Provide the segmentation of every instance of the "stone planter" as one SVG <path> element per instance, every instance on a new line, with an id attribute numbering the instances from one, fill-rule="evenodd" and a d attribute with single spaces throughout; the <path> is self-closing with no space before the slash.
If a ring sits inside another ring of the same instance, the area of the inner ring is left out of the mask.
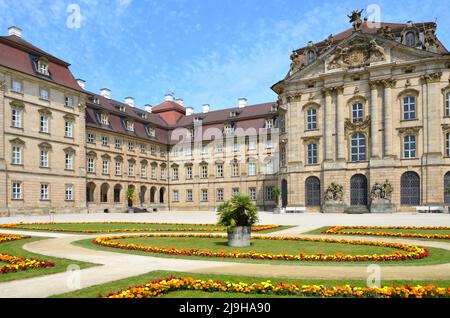
<path id="1" fill-rule="evenodd" d="M 339 201 L 327 201 L 322 207 L 322 213 L 344 213 L 346 209 L 346 205 L 343 203 Z"/>
<path id="2" fill-rule="evenodd" d="M 376 199 L 371 202 L 370 207 L 370 213 L 392 213 L 396 211 L 396 206 L 389 201 L 391 200 L 383 199 Z"/>
<path id="3" fill-rule="evenodd" d="M 250 241 L 251 235 L 251 229 L 252 228 L 248 227 L 237 226 L 232 228 L 228 230 L 228 245 L 232 247 L 246 247 L 251 245 Z"/>

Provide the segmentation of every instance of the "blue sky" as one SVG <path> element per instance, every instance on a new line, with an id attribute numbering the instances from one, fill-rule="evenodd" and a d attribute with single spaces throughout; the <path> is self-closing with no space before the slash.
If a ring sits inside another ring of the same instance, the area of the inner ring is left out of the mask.
<path id="1" fill-rule="evenodd" d="M 331 34 L 336 34 L 350 26 L 346 14 L 349 10 L 366 8 L 372 3 L 381 7 L 381 20 L 389 22 L 424 21 L 433 21 L 438 18 L 438 37 L 450 48 L 450 21 L 447 17 L 450 7 L 448 0 L 432 1 L 329 1 L 279 0 L 69 0 L 44 1 L 40 0 L 0 0 L 0 33 L 5 34 L 10 24 L 23 28 L 23 37 L 34 44 L 72 64 L 71 69 L 74 75 L 87 81 L 87 89 L 97 92 L 104 87 L 110 88 L 114 99 L 122 100 L 128 96 L 135 97 L 139 108 L 145 104 L 155 105 L 161 102 L 165 93 L 170 92 L 185 100 L 185 104 L 200 110 L 203 103 L 209 103 L 213 109 L 236 106 L 238 97 L 247 97 L 250 104 L 276 100 L 275 95 L 269 87 L 284 77 L 288 70 L 290 62 L 289 58 L 291 50 L 304 46 L 309 40 L 319 41 Z M 68 28 L 66 22 L 69 15 L 67 8 L 69 4 L 78 4 L 82 18 L 79 28 Z"/>

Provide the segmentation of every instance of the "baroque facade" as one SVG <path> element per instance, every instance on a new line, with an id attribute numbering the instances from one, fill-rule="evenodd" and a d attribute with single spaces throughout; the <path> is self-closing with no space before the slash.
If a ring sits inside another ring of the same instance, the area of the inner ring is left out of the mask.
<path id="1" fill-rule="evenodd" d="M 322 194 L 332 183 L 343 186 L 343 198 L 339 201 L 347 212 L 369 212 L 372 202 L 370 192 L 375 184 L 383 184 L 387 179 L 392 189 L 389 198 L 392 210 L 401 211 L 415 210 L 415 206 L 449 204 L 450 172 L 449 124 L 450 106 L 450 55 L 435 35 L 436 23 L 376 24 L 360 21 L 353 28 L 315 44 L 311 43 L 293 53 L 291 69 L 286 77 L 271 88 L 279 95 L 280 116 L 286 117 L 286 126 L 279 137 L 287 150 L 287 163 L 280 168 L 280 181 L 283 186 L 283 204 L 305 206 L 310 210 L 320 210 L 326 203 Z"/>
<path id="2" fill-rule="evenodd" d="M 436 23 L 374 24 L 360 20 L 360 11 L 352 15 L 353 28 L 292 52 L 291 67 L 285 78 L 271 87 L 279 95 L 278 102 L 250 105 L 241 98 L 235 107 L 217 110 L 203 104 L 203 112 L 196 113 L 181 100 L 168 93 L 161 104 L 140 109 L 129 96 L 122 102 L 112 99 L 110 90 L 105 88 L 98 94 L 86 90 L 84 81 L 75 79 L 67 63 L 43 51 L 21 38 L 21 29 L 12 27 L 8 36 L 0 36 L 0 214 L 64 212 L 125 212 L 129 205 L 149 211 L 170 210 L 212 210 L 235 193 L 247 193 L 260 209 L 270 210 L 280 206 L 305 206 L 308 211 L 326 211 L 330 200 L 347 212 L 374 212 L 374 195 L 389 201 L 390 211 L 410 211 L 419 205 L 450 204 L 450 71 L 450 54 L 435 35 Z M 280 203 L 273 190 L 279 186 L 282 193 Z"/>

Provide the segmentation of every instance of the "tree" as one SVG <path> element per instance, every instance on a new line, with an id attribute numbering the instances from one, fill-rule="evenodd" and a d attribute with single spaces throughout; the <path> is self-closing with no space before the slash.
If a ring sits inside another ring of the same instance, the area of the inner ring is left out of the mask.
<path id="1" fill-rule="evenodd" d="M 279 199 L 279 198 L 281 195 L 281 191 L 279 187 L 277 186 L 273 188 L 272 192 L 272 196 L 275 197 L 277 205 L 278 205 Z"/>
<path id="2" fill-rule="evenodd" d="M 129 207 L 133 207 L 133 203 L 136 198 L 135 189 L 131 187 L 130 186 L 127 190 L 127 193 L 126 193 L 128 201 L 128 205 Z"/>

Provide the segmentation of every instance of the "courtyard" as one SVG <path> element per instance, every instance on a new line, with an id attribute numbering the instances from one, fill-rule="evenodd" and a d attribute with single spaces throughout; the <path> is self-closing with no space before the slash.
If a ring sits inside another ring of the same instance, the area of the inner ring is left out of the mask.
<path id="1" fill-rule="evenodd" d="M 259 212 L 259 224 L 253 227 L 251 247 L 244 248 L 231 248 L 226 245 L 226 229 L 217 225 L 217 215 L 213 212 L 158 212 L 129 214 L 58 214 L 50 216 L 18 216 L 0 219 L 1 245 L 0 297 L 142 297 L 261 297 L 385 297 L 388 289 L 390 297 L 413 297 L 417 295 L 432 297 L 448 296 L 450 284 L 450 220 L 448 214 L 428 214 L 412 213 L 343 215 L 314 213 L 282 214 Z M 374 265 L 379 266 L 379 277 L 382 288 L 376 292 L 366 285 Z M 143 294 L 139 286 L 145 286 Z"/>

